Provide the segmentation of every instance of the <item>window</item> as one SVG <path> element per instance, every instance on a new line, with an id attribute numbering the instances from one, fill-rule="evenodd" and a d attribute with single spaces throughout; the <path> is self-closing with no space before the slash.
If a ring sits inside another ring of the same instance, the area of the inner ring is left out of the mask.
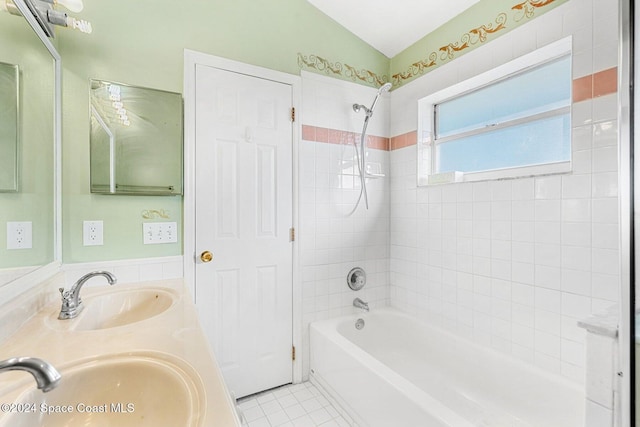
<path id="1" fill-rule="evenodd" d="M 571 39 L 565 39 L 517 59 L 497 68 L 427 97 L 419 101 L 420 122 L 418 147 L 420 151 L 419 184 L 490 179 L 569 171 L 571 156 Z"/>

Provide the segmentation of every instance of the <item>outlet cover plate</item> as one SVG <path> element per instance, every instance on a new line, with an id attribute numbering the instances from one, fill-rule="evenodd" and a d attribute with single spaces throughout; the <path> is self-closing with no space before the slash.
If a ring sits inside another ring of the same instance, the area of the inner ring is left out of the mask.
<path id="1" fill-rule="evenodd" d="M 21 222 L 7 222 L 7 250 L 24 249 L 32 249 L 32 221 L 23 221 Z"/>
<path id="2" fill-rule="evenodd" d="M 98 246 L 103 245 L 103 221 L 93 220 L 95 221 L 83 221 L 83 242 L 84 246 Z"/>

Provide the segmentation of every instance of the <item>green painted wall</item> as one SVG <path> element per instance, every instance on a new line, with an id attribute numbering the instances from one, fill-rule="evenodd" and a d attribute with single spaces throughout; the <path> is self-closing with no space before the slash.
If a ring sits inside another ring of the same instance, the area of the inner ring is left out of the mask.
<path id="1" fill-rule="evenodd" d="M 396 87 L 412 80 L 447 62 L 524 24 L 568 0 L 482 0 L 467 11 L 442 26 L 390 60 L 352 34 L 304 0 L 187 0 L 179 2 L 165 0 L 111 1 L 85 0 L 85 9 L 77 16 L 92 22 L 94 30 L 90 36 L 61 28 L 57 34 L 64 67 L 63 124 L 63 256 L 66 263 L 175 255 L 182 255 L 182 244 L 142 245 L 142 212 L 146 210 L 163 210 L 170 213 L 170 220 L 182 224 L 182 197 L 173 197 L 92 195 L 89 191 L 89 79 L 94 78 L 177 92 L 181 92 L 183 84 L 183 52 L 186 48 L 297 75 L 303 69 L 372 86 L 380 86 L 380 79 L 393 81 Z M 82 243 L 82 220 L 104 220 L 104 245 L 84 247 Z"/>
<path id="2" fill-rule="evenodd" d="M 389 59 L 343 28 L 304 0 L 187 0 L 181 1 L 151 0 L 85 0 L 85 8 L 77 17 L 91 21 L 94 31 L 90 36 L 63 29 L 56 32 L 63 61 L 63 255 L 65 263 L 174 255 L 182 255 L 182 244 L 142 245 L 142 210 L 168 210 L 172 220 L 182 224 L 182 197 L 175 197 L 91 195 L 89 191 L 89 78 L 95 78 L 182 93 L 183 79 L 183 49 L 187 48 L 293 74 L 299 74 L 298 54 L 321 56 L 381 75 L 388 74 Z M 82 220 L 104 220 L 104 245 L 84 247 L 82 243 Z"/>
<path id="3" fill-rule="evenodd" d="M 0 13 L 0 54 L 0 62 L 18 64 L 20 69 L 20 115 L 18 153 L 19 191 L 15 193 L 0 193 L 0 269 L 7 268 L 40 265 L 53 261 L 54 255 L 53 198 L 53 142 L 54 74 L 53 61 L 49 53 L 28 24 L 22 17 Z M 32 249 L 6 250 L 6 221 L 31 221 L 33 236 Z"/>

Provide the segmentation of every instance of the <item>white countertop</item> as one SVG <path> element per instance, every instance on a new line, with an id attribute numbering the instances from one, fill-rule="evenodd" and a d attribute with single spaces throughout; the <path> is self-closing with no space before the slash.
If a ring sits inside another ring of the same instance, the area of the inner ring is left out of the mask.
<path id="1" fill-rule="evenodd" d="M 177 296 L 175 303 L 165 311 L 154 317 L 139 322 L 107 329 L 84 331 L 71 331 L 73 320 L 56 320 L 61 305 L 57 303 L 48 306 L 35 315 L 14 334 L 0 345 L 0 360 L 22 356 L 39 357 L 59 369 L 72 365 L 74 361 L 111 354 L 135 352 L 155 352 L 164 353 L 182 359 L 192 366 L 201 378 L 205 392 L 203 427 L 239 427 L 240 425 L 234 406 L 197 317 L 196 310 L 182 280 L 165 280 L 131 285 L 100 286 L 83 289 L 81 295 L 86 307 L 79 316 L 87 316 L 91 314 L 88 310 L 92 297 L 107 293 L 129 289 L 153 287 L 167 289 Z M 35 386 L 33 379 L 29 374 L 22 372 L 8 372 L 0 374 L 0 396 L 9 396 L 8 391 L 16 388 L 16 384 L 28 381 Z M 5 414 L 0 414 L 0 426 Z"/>

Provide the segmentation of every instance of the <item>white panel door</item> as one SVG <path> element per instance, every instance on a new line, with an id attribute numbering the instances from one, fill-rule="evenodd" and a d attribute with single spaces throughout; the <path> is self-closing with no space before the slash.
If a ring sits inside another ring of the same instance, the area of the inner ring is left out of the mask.
<path id="1" fill-rule="evenodd" d="M 196 65 L 196 228 L 196 257 L 206 250 L 214 254 L 211 262 L 197 261 L 195 277 L 196 287 L 196 303 L 202 324 L 230 390 L 239 397 L 292 382 L 292 246 L 288 232 L 292 224 L 292 125 L 290 117 L 292 102 L 292 86 L 285 84 L 201 65 Z"/>

